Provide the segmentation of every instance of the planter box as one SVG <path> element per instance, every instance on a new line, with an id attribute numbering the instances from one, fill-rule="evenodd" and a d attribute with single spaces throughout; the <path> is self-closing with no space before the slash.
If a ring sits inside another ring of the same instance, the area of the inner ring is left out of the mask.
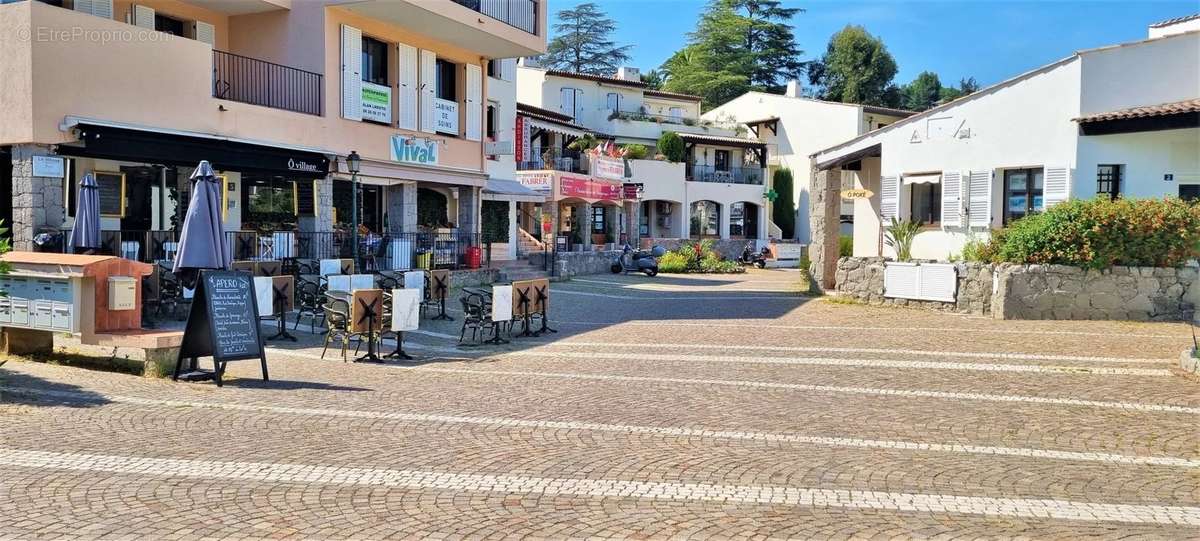
<path id="1" fill-rule="evenodd" d="M 957 293 L 957 272 L 954 264 L 887 262 L 884 271 L 884 297 L 905 299 L 948 302 L 955 302 Z"/>

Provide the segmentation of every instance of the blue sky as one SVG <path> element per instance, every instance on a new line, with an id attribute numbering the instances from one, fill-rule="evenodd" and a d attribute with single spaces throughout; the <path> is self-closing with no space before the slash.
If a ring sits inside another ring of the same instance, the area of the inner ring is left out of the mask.
<path id="1" fill-rule="evenodd" d="M 791 21 L 805 61 L 821 56 L 831 35 L 848 24 L 861 24 L 874 35 L 881 37 L 899 65 L 898 84 L 910 81 L 923 70 L 938 72 L 943 84 L 956 83 L 960 77 L 973 76 L 985 86 L 1066 56 L 1076 50 L 1145 38 L 1147 24 L 1200 11 L 1200 2 L 1192 1 L 995 2 L 975 1 L 904 2 L 900 1 L 783 1 L 786 6 L 806 9 Z M 704 5 L 704 0 L 594 0 L 618 22 L 617 42 L 635 44 L 632 64 L 645 71 L 658 66 L 684 43 Z M 579 4 L 584 0 L 548 0 L 551 17 L 559 10 Z"/>

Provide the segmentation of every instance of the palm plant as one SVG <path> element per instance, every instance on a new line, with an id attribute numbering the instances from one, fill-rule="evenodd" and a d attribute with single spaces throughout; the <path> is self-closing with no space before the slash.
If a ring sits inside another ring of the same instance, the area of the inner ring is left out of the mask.
<path id="1" fill-rule="evenodd" d="M 578 137 L 566 146 L 567 148 L 573 150 L 582 152 L 592 149 L 599 145 L 600 141 L 592 133 L 586 133 L 583 135 Z"/>
<path id="2" fill-rule="evenodd" d="M 911 260 L 911 250 L 913 241 L 920 229 L 920 223 L 909 220 L 898 220 L 892 216 L 891 223 L 886 229 L 885 244 L 895 249 L 898 261 L 903 262 Z"/>

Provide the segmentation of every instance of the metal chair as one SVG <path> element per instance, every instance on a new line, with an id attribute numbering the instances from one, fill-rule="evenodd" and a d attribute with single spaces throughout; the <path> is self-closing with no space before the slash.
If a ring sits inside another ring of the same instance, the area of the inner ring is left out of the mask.
<path id="1" fill-rule="evenodd" d="M 340 340 L 342 358 L 344 362 L 348 362 L 347 355 L 348 344 L 351 339 L 361 343 L 361 333 L 350 332 L 350 299 L 344 295 L 327 292 L 324 310 L 325 316 L 325 322 L 327 329 L 325 334 L 324 345 L 321 357 L 324 358 L 331 341 Z"/>
<path id="2" fill-rule="evenodd" d="M 492 321 L 491 306 L 487 299 L 482 295 L 477 293 L 469 293 L 462 296 L 460 300 L 464 314 L 460 335 L 459 343 L 461 344 L 465 337 L 465 332 L 469 327 L 472 331 L 472 342 L 478 341 L 477 337 L 482 333 L 485 337 L 487 331 L 498 333 L 497 323 Z"/>
<path id="3" fill-rule="evenodd" d="M 326 315 L 324 310 L 326 297 L 324 287 L 317 282 L 301 279 L 297 284 L 296 292 L 297 298 L 296 303 L 298 310 L 293 330 L 297 329 L 302 317 L 306 315 L 310 316 L 310 332 L 315 332 L 316 322 L 319 318 L 324 324 Z"/>

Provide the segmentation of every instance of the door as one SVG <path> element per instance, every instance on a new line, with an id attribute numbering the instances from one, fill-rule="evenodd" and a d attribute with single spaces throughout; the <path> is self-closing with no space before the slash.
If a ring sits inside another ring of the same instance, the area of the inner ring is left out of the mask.
<path id="1" fill-rule="evenodd" d="M 730 152 L 727 150 L 716 150 L 714 153 L 715 170 L 720 171 L 729 171 L 730 163 Z"/>
<path id="2" fill-rule="evenodd" d="M 382 212 L 382 194 L 383 190 L 379 186 L 367 185 L 361 185 L 361 197 L 360 202 L 361 216 L 360 223 L 365 226 L 373 232 L 380 234 L 384 231 L 383 227 Z"/>
<path id="3" fill-rule="evenodd" d="M 125 215 L 120 222 L 121 231 L 148 231 L 152 229 L 154 205 L 152 195 L 153 188 L 160 185 L 161 175 L 157 167 L 142 166 L 120 168 L 126 176 L 126 210 Z"/>
<path id="4" fill-rule="evenodd" d="M 11 149 L 8 147 L 0 147 L 0 219 L 4 228 L 3 237 L 11 240 L 12 236 L 12 205 L 13 199 Z"/>
<path id="5" fill-rule="evenodd" d="M 1004 223 L 1007 224 L 1028 215 L 1044 210 L 1043 191 L 1043 169 L 1023 169 L 1005 170 L 1004 175 L 1005 204 L 1004 217 Z"/>

